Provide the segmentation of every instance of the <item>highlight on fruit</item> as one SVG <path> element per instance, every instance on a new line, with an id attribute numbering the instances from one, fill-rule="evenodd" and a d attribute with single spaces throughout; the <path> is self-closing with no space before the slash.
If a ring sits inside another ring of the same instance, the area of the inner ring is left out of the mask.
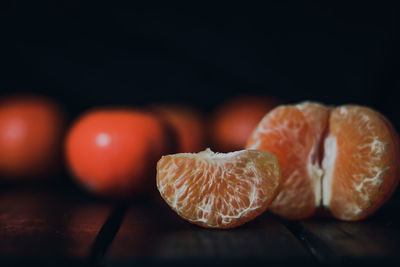
<path id="1" fill-rule="evenodd" d="M 10 181 L 25 181 L 29 180 L 34 181 L 45 179 L 53 179 L 55 175 L 61 170 L 62 162 L 62 148 L 63 136 L 66 126 L 66 114 L 62 107 L 53 99 L 38 95 L 30 94 L 17 94 L 4 97 L 0 99 L 0 178 Z"/>
<path id="2" fill-rule="evenodd" d="M 73 123 L 66 136 L 65 143 L 65 152 L 66 164 L 74 179 L 81 187 L 95 195 L 114 198 L 128 198 L 138 195 L 146 195 L 154 188 L 155 164 L 160 157 L 167 152 L 167 143 L 164 126 L 156 116 L 146 111 L 127 108 L 96 108 L 82 115 Z"/>

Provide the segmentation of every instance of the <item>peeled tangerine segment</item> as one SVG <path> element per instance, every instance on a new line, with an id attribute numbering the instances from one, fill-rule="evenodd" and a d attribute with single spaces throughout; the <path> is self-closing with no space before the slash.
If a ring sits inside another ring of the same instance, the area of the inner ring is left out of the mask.
<path id="1" fill-rule="evenodd" d="M 233 228 L 248 222 L 265 211 L 278 192 L 281 179 L 280 167 L 277 159 L 272 153 L 253 150 L 243 150 L 225 154 L 212 152 L 208 149 L 199 153 L 185 153 L 163 156 L 157 164 L 157 187 L 162 197 L 178 215 L 192 223 L 209 228 Z"/>
<path id="2" fill-rule="evenodd" d="M 391 195 L 399 180 L 398 173 L 399 150 L 398 137 L 396 132 L 390 123 L 384 116 L 369 108 L 353 105 L 342 106 L 333 109 L 316 103 L 306 102 L 295 105 L 278 107 L 265 116 L 254 131 L 248 141 L 247 148 L 269 151 L 275 154 L 280 162 L 282 173 L 282 186 L 278 195 L 271 205 L 270 210 L 277 214 L 290 219 L 299 219 L 308 217 L 314 214 L 316 209 L 323 206 L 330 210 L 334 217 L 344 220 L 357 220 L 367 217 L 377 210 Z"/>
<path id="3" fill-rule="evenodd" d="M 290 219 L 299 219 L 311 216 L 321 201 L 321 177 L 323 173 L 319 165 L 320 143 L 327 126 L 329 117 L 329 108 L 317 103 L 304 102 L 297 105 L 289 106 L 281 106 L 268 113 L 262 120 L 251 136 L 248 141 L 247 148 L 269 151 L 276 155 L 280 164 L 282 173 L 282 187 L 278 195 L 271 205 L 270 210 L 277 214 Z"/>
<path id="4" fill-rule="evenodd" d="M 328 206 L 334 217 L 345 220 L 359 220 L 372 214 L 385 202 L 394 190 L 398 182 L 398 172 L 399 148 L 397 135 L 390 123 L 380 114 L 368 108 L 352 105 L 337 107 L 331 114 L 329 134 L 325 142 L 325 148 L 335 156 L 331 161 L 327 160 L 325 164 L 329 163 L 330 167 L 324 178 L 324 205 Z"/>

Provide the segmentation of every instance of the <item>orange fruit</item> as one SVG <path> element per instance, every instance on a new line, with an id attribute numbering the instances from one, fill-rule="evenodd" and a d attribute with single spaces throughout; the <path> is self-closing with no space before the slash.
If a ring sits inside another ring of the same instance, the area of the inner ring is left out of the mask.
<path id="1" fill-rule="evenodd" d="M 60 166 L 61 156 L 62 138 L 65 126 L 65 115 L 61 108 L 52 100 L 41 96 L 27 95 L 17 95 L 5 98 L 0 103 L 0 173 L 4 178 L 13 179 L 22 179 L 49 175 L 56 171 Z"/>
<path id="2" fill-rule="evenodd" d="M 289 219 L 299 219 L 311 216 L 320 208 L 328 209 L 334 217 L 344 220 L 357 220 L 362 219 L 372 214 L 390 197 L 399 181 L 399 169 L 397 165 L 400 156 L 398 136 L 390 122 L 379 113 L 369 108 L 353 105 L 342 106 L 335 108 L 329 108 L 317 103 L 306 102 L 296 105 L 280 106 L 268 113 L 261 121 L 248 140 L 247 148 L 269 151 L 276 155 L 281 166 L 282 172 L 282 189 L 270 207 L 271 211 Z"/>
<path id="3" fill-rule="evenodd" d="M 325 183 L 327 188 L 332 188 L 324 193 L 324 205 L 328 206 L 335 217 L 346 220 L 356 220 L 364 218 L 374 213 L 391 195 L 399 182 L 399 160 L 400 155 L 397 134 L 386 119 L 382 119 L 382 115 L 368 108 L 351 105 L 339 107 L 331 112 L 329 134 L 325 143 L 325 149 L 331 150 L 336 156 L 334 161 L 329 158 L 323 163 L 331 167 L 327 173 Z"/>
<path id="4" fill-rule="evenodd" d="M 279 104 L 277 100 L 270 97 L 254 96 L 241 96 L 229 100 L 221 105 L 212 115 L 210 133 L 210 137 L 212 144 L 218 151 L 229 152 L 244 149 L 248 138 L 263 116 Z"/>
<path id="5" fill-rule="evenodd" d="M 128 197 L 135 193 L 142 193 L 147 190 L 147 186 L 151 181 L 152 167 L 165 151 L 166 143 L 163 125 L 157 117 L 149 113 L 137 110 L 118 108 L 120 109 L 99 109 L 93 110 L 81 116 L 70 129 L 67 136 L 65 146 L 67 163 L 76 180 L 85 188 L 91 192 L 101 195 L 115 197 Z"/>
<path id="6" fill-rule="evenodd" d="M 225 154 L 215 153 L 207 149 L 197 154 L 185 153 L 163 156 L 157 164 L 157 187 L 162 197 L 167 203 L 178 215 L 192 223 L 209 228 L 231 228 L 239 226 L 253 219 L 265 211 L 278 192 L 281 178 L 280 168 L 276 158 L 272 153 L 252 150 L 244 150 Z"/>
<path id="7" fill-rule="evenodd" d="M 192 152 L 199 152 L 205 148 L 205 126 L 204 121 L 202 115 L 198 111 L 193 108 L 187 106 L 177 105 L 169 105 L 166 104 L 162 105 L 153 105 L 151 108 L 157 112 L 174 131 L 177 139 L 177 152 L 183 152 L 181 153 Z"/>

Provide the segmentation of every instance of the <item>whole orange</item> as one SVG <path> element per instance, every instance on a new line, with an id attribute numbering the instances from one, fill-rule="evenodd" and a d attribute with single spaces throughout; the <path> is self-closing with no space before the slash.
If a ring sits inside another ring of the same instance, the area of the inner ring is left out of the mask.
<path id="1" fill-rule="evenodd" d="M 227 152 L 244 149 L 248 138 L 265 114 L 279 104 L 278 100 L 271 97 L 259 96 L 242 96 L 240 97 L 232 98 L 221 105 L 212 115 L 211 121 L 210 138 L 213 146 L 217 151 Z"/>
<path id="2" fill-rule="evenodd" d="M 89 191 L 96 194 L 120 198 L 127 197 L 135 193 L 142 193 L 148 190 L 146 186 L 155 180 L 151 175 L 157 160 L 164 152 L 166 145 L 163 125 L 157 117 L 149 113 L 142 111 L 124 108 L 115 109 L 97 109 L 82 115 L 74 124 L 68 133 L 65 144 L 67 164 L 78 182 Z"/>
<path id="3" fill-rule="evenodd" d="M 64 113 L 60 107 L 52 100 L 41 96 L 27 95 L 14 95 L 2 99 L 0 103 L 0 172 L 3 177 L 9 179 L 23 179 L 48 175 L 55 171 L 60 166 L 62 137 L 65 124 L 65 118 Z"/>

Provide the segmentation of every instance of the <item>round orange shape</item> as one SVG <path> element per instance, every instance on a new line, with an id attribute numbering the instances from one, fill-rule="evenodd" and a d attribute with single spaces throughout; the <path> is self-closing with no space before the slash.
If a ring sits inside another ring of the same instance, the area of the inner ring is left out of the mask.
<path id="1" fill-rule="evenodd" d="M 369 108 L 352 105 L 335 108 L 329 108 L 320 104 L 307 102 L 296 105 L 284 106 L 276 108 L 264 117 L 248 140 L 247 148 L 264 150 L 275 153 L 281 165 L 283 184 L 281 191 L 271 205 L 271 211 L 290 219 L 299 219 L 308 217 L 314 214 L 318 208 L 328 209 L 334 217 L 344 220 L 360 220 L 374 213 L 392 194 L 400 179 L 398 163 L 400 159 L 399 138 L 392 125 L 384 116 Z"/>
<path id="2" fill-rule="evenodd" d="M 278 101 L 272 98 L 266 97 L 244 96 L 240 97 L 234 98 L 221 105 L 212 116 L 210 133 L 210 137 L 213 145 L 218 151 L 229 152 L 244 149 L 248 138 L 265 114 L 274 108 L 278 103 Z"/>
<path id="3" fill-rule="evenodd" d="M 68 165 L 78 182 L 91 192 L 102 195 L 120 198 L 127 197 L 134 193 L 144 193 L 147 189 L 146 185 L 152 182 L 151 172 L 157 160 L 164 152 L 166 145 L 163 126 L 157 117 L 144 112 L 127 109 L 97 109 L 89 112 L 81 116 L 69 131 L 66 141 L 66 157 Z"/>
<path id="4" fill-rule="evenodd" d="M 3 177 L 10 179 L 19 179 L 36 177 L 49 175 L 55 171 L 60 167 L 61 149 L 62 137 L 65 124 L 65 119 L 64 114 L 60 107 L 53 101 L 44 97 L 29 95 L 17 95 L 2 100 L 0 104 L 0 172 Z"/>
<path id="5" fill-rule="evenodd" d="M 177 152 L 199 152 L 205 148 L 205 132 L 204 121 L 200 113 L 194 109 L 189 107 L 177 105 L 155 105 L 151 107 L 157 112 L 175 132 L 178 141 L 178 145 Z"/>
<path id="6" fill-rule="evenodd" d="M 233 228 L 241 225 L 253 219 L 265 211 L 278 192 L 281 179 L 280 167 L 276 158 L 272 153 L 252 150 L 244 150 L 225 154 L 215 153 L 208 149 L 196 154 L 186 153 L 164 156 L 160 159 L 157 165 L 157 186 L 162 197 L 167 203 L 178 215 L 192 223 L 209 228 Z"/>

